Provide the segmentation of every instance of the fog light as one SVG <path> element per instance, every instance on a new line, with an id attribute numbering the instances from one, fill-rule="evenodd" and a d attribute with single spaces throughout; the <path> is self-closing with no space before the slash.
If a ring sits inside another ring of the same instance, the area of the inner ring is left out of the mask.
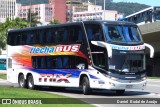
<path id="1" fill-rule="evenodd" d="M 115 86 L 115 84 L 110 82 L 108 83 L 112 86 Z"/>
<path id="2" fill-rule="evenodd" d="M 143 76 L 142 80 L 146 80 L 148 78 L 144 77 Z"/>
<path id="3" fill-rule="evenodd" d="M 146 81 L 143 85 L 143 87 L 147 85 Z"/>

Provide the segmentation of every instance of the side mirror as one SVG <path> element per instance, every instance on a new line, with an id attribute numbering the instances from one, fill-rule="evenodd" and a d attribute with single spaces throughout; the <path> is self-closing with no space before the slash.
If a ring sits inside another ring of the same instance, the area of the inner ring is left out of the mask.
<path id="1" fill-rule="evenodd" d="M 150 45 L 146 43 L 144 43 L 145 46 L 150 49 L 150 58 L 153 58 L 154 56 L 154 48 Z"/>

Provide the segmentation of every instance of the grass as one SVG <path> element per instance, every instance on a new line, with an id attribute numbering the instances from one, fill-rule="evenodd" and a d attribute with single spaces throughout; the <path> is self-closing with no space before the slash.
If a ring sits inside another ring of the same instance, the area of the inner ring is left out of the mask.
<path id="1" fill-rule="evenodd" d="M 7 79 L 6 74 L 0 74 L 0 78 L 3 79 Z"/>
<path id="2" fill-rule="evenodd" d="M 53 94 L 48 93 L 35 90 L 24 89 L 20 88 L 6 87 L 0 87 L 0 98 L 30 98 L 28 99 L 34 98 L 56 98 L 51 100 L 53 100 L 53 102 L 59 101 L 63 98 L 62 104 L 61 102 L 61 104 L 36 104 L 38 105 L 30 104 L 15 104 L 11 105 L 7 104 L 7 105 L 0 104 L 0 107 L 36 107 L 34 106 L 39 107 L 76 107 L 74 106 L 79 107 L 92 107 L 92 105 L 88 104 L 77 99 L 70 98 L 70 99 L 67 97 L 59 95 Z M 72 104 L 63 104 L 63 101 L 65 101 L 65 99 L 68 101 L 67 99 L 71 100 Z M 79 104 L 74 104 L 77 103 Z M 49 99 L 45 99 L 47 100 Z M 42 101 L 43 103 L 43 100 Z"/>

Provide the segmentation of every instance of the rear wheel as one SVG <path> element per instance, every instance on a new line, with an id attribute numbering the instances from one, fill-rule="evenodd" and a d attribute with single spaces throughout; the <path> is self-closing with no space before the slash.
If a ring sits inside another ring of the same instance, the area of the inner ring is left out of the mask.
<path id="1" fill-rule="evenodd" d="M 18 79 L 19 87 L 22 88 L 26 88 L 26 81 L 23 74 L 20 74 Z"/>
<path id="2" fill-rule="evenodd" d="M 83 94 L 86 95 L 90 94 L 91 92 L 89 81 L 90 80 L 86 77 L 84 77 L 82 81 L 82 84 Z"/>
<path id="3" fill-rule="evenodd" d="M 32 75 L 29 75 L 27 78 L 27 84 L 29 89 L 35 89 L 34 80 Z"/>
<path id="4" fill-rule="evenodd" d="M 126 90 L 116 90 L 116 94 L 119 95 L 123 95 L 125 91 Z"/>

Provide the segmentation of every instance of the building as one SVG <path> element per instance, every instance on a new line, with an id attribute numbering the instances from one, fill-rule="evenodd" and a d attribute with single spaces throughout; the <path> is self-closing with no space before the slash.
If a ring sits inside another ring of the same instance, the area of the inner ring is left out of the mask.
<path id="1" fill-rule="evenodd" d="M 0 0 L 0 22 L 5 22 L 6 20 L 6 18 L 13 19 L 16 17 L 17 10 L 16 1 L 17 0 Z"/>
<path id="2" fill-rule="evenodd" d="M 65 23 L 66 21 L 66 4 L 65 0 L 49 0 L 49 4 L 39 4 L 24 6 L 20 6 L 18 9 L 18 16 L 21 18 L 27 19 L 28 17 L 29 9 L 31 9 L 31 12 L 36 13 L 38 14 L 36 15 L 40 18 L 39 21 L 44 24 L 54 20 L 55 19 L 59 20 L 61 23 Z M 59 2 L 60 1 L 62 2 Z"/>
<path id="3" fill-rule="evenodd" d="M 83 3 L 78 0 L 69 0 L 65 3 L 67 3 L 67 22 L 75 22 L 80 21 L 95 20 L 107 20 L 114 21 L 118 20 L 118 19 L 123 17 L 123 14 L 118 13 L 118 11 L 114 10 L 104 10 L 103 11 L 102 6 L 96 5 L 92 3 Z"/>
<path id="4" fill-rule="evenodd" d="M 66 23 L 66 0 L 49 0 L 49 4 L 53 4 L 54 6 L 53 5 L 54 9 L 54 19 L 58 20 L 62 23 Z"/>
<path id="5" fill-rule="evenodd" d="M 18 10 L 18 16 L 21 18 L 27 19 L 28 18 L 29 10 L 30 8 L 32 13 L 37 13 L 37 16 L 40 17 L 38 20 L 39 21 L 42 23 L 49 22 L 53 20 L 53 12 L 54 14 L 52 5 L 48 4 L 35 4 L 37 5 L 24 6 L 20 6 Z"/>
<path id="6" fill-rule="evenodd" d="M 102 6 L 94 5 L 88 5 L 88 11 L 78 12 L 73 12 L 72 15 L 72 21 L 75 22 L 80 21 L 95 20 L 106 20 L 113 21 L 117 21 L 118 19 L 123 17 L 123 14 L 118 13 L 118 11 L 114 10 L 102 10 Z M 73 5 L 73 9 L 74 11 L 74 7 Z"/>
<path id="7" fill-rule="evenodd" d="M 86 3 L 82 3 L 81 0 L 66 0 L 67 9 L 66 14 L 66 21 L 68 22 L 72 22 L 73 21 L 73 17 L 72 17 L 74 12 L 81 12 L 88 11 L 88 5 Z"/>

